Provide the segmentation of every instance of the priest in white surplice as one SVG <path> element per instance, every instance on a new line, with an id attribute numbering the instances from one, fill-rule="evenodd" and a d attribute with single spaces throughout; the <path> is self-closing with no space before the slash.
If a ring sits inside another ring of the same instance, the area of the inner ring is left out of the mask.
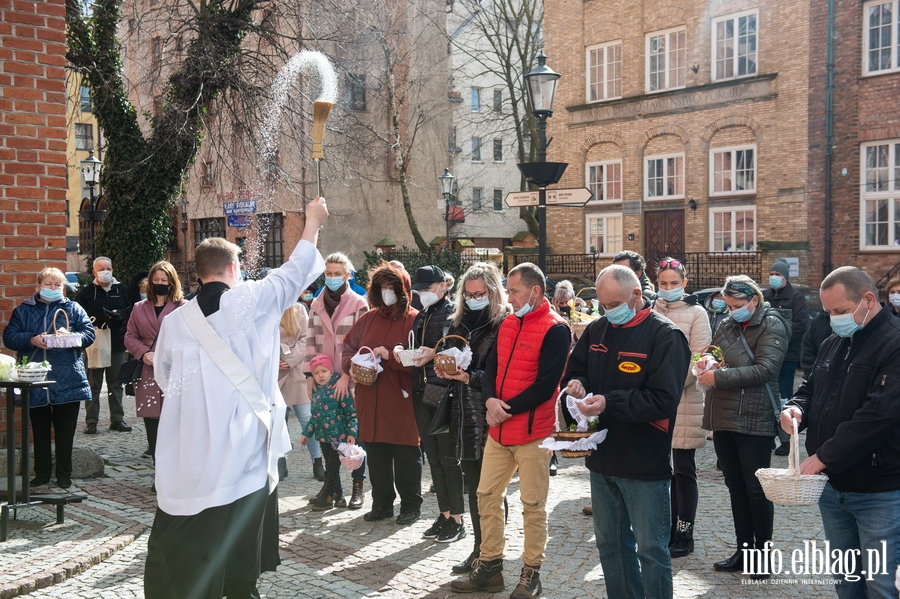
<path id="1" fill-rule="evenodd" d="M 307 205 L 304 233 L 287 262 L 261 280 L 240 283 L 239 247 L 221 238 L 207 239 L 195 251 L 196 274 L 204 282 L 196 298 L 169 315 L 162 323 L 153 360 L 155 377 L 165 395 L 160 421 L 156 457 L 157 512 L 149 540 L 144 585 L 146 599 L 249 599 L 259 597 L 255 584 L 261 569 L 267 569 L 265 552 L 261 553 L 264 523 L 274 523 L 274 534 L 277 541 L 277 460 L 291 448 L 285 420 L 286 407 L 277 384 L 279 353 L 279 326 L 282 315 L 324 270 L 324 261 L 316 248 L 317 234 L 328 215 L 324 199 L 318 198 Z"/>

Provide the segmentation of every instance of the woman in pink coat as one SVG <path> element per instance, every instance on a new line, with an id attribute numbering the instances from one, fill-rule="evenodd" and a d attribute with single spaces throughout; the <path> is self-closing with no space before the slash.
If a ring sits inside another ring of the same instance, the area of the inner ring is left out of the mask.
<path id="1" fill-rule="evenodd" d="M 134 358 L 142 360 L 143 364 L 140 379 L 134 384 L 137 412 L 137 416 L 144 419 L 150 454 L 155 457 L 156 440 L 163 396 L 154 378 L 153 359 L 155 344 L 163 318 L 185 303 L 179 278 L 172 264 L 166 261 L 160 261 L 150 269 L 147 279 L 147 299 L 137 302 L 134 306 L 127 325 L 124 345 Z"/>

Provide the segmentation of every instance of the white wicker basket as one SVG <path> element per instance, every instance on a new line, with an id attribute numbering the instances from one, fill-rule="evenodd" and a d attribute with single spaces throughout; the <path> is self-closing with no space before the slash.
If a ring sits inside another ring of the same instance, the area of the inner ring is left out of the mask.
<path id="1" fill-rule="evenodd" d="M 69 332 L 70 324 L 68 314 L 62 309 L 58 309 L 54 312 L 53 319 L 53 328 L 54 332 L 52 334 L 46 333 L 41 337 L 48 348 L 73 348 L 80 347 L 82 342 L 82 336 L 77 333 L 73 333 Z M 66 325 L 64 329 L 58 329 L 57 324 L 57 317 L 60 312 L 64 315 L 66 321 Z"/>
<path id="2" fill-rule="evenodd" d="M 45 380 L 50 369 L 46 368 L 18 368 L 17 366 L 16 371 L 18 381 L 23 382 L 41 382 Z"/>
<path id="3" fill-rule="evenodd" d="M 827 475 L 806 475 L 800 474 L 799 465 L 799 444 L 798 425 L 795 419 L 793 425 L 794 430 L 790 440 L 789 464 L 787 469 L 766 468 L 757 470 L 756 475 L 759 480 L 767 498 L 774 503 L 789 505 L 812 505 L 817 503 L 825 485 L 828 479 Z"/>
<path id="4" fill-rule="evenodd" d="M 404 367 L 414 367 L 414 360 L 422 354 L 422 348 L 414 348 L 415 342 L 414 332 L 411 330 L 409 333 L 408 348 L 396 351 L 401 362 Z"/>

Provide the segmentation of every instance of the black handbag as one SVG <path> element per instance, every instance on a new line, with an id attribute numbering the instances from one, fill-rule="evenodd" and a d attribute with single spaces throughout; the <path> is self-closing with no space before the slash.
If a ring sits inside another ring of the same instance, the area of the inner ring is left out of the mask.
<path id="1" fill-rule="evenodd" d="M 433 435 L 449 433 L 454 395 L 452 391 L 448 388 L 437 407 L 431 423 L 429 427 L 429 434 Z"/>
<path id="2" fill-rule="evenodd" d="M 119 374 L 118 379 L 120 384 L 126 385 L 135 383 L 139 380 L 142 372 L 143 364 L 142 360 L 134 359 L 130 359 L 122 364 L 119 370 Z"/>

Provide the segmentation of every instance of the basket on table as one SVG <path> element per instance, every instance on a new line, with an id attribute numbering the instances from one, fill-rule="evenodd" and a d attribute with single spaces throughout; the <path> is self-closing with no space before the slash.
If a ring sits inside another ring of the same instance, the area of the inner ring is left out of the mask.
<path id="1" fill-rule="evenodd" d="M 758 469 L 755 474 L 759 481 L 767 498 L 774 503 L 790 505 L 812 505 L 817 503 L 828 477 L 822 474 L 810 475 L 801 474 L 799 468 L 799 444 L 798 425 L 797 421 L 793 419 L 793 433 L 790 439 L 790 451 L 787 469 L 767 468 Z"/>
<path id="2" fill-rule="evenodd" d="M 454 375 L 458 373 L 455 357 L 444 355 L 437 353 L 441 342 L 447 339 L 454 338 L 461 340 L 465 344 L 467 344 L 467 340 L 463 337 L 458 335 L 446 335 L 440 338 L 435 345 L 434 350 L 435 354 L 433 360 L 436 367 L 446 374 Z"/>
<path id="3" fill-rule="evenodd" d="M 23 382 L 41 382 L 45 380 L 50 369 L 45 367 L 33 368 L 27 368 L 17 367 L 16 370 L 18 381 Z"/>
<path id="4" fill-rule="evenodd" d="M 377 369 L 372 369 L 363 367 L 351 361 L 351 371 L 357 384 L 368 386 L 374 385 L 377 375 Z M 367 346 L 362 346 L 357 353 L 367 350 L 374 355 L 372 349 Z"/>
<path id="5" fill-rule="evenodd" d="M 53 334 L 46 333 L 41 337 L 48 348 L 71 348 L 80 347 L 82 342 L 82 338 L 80 334 L 69 332 L 70 324 L 68 315 L 64 309 L 58 309 L 54 312 L 53 319 Z M 60 312 L 65 316 L 66 326 L 61 329 L 57 329 L 57 316 Z"/>
<path id="6" fill-rule="evenodd" d="M 414 360 L 422 355 L 422 348 L 415 348 L 415 340 L 414 331 L 410 330 L 408 341 L 408 346 L 406 349 L 398 350 L 396 352 L 401 363 L 405 367 L 411 367 L 415 365 Z"/>

